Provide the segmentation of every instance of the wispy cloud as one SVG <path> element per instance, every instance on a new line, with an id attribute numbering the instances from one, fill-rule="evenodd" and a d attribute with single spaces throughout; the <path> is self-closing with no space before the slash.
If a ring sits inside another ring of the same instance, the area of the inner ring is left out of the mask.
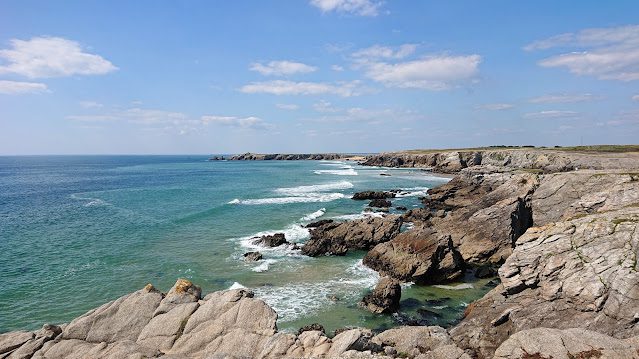
<path id="1" fill-rule="evenodd" d="M 342 108 L 333 106 L 330 102 L 320 101 L 314 105 L 314 109 L 323 116 L 307 119 L 307 121 L 328 123 L 331 122 L 358 122 L 370 124 L 393 123 L 421 120 L 425 119 L 425 116 L 413 111 L 401 109 L 385 108 L 364 108 L 358 107 Z"/>
<path id="2" fill-rule="evenodd" d="M 268 76 L 277 76 L 290 75 L 302 73 L 308 73 L 316 71 L 317 67 L 312 66 L 302 63 L 298 62 L 286 61 L 271 61 L 266 64 L 256 63 L 250 64 L 252 65 L 248 68 L 252 71 L 256 71 L 263 75 Z"/>
<path id="3" fill-rule="evenodd" d="M 33 94 L 45 92 L 47 91 L 47 86 L 42 83 L 26 82 L 10 81 L 0 80 L 0 94 L 16 95 L 19 94 Z"/>
<path id="4" fill-rule="evenodd" d="M 11 49 L 0 50 L 0 56 L 7 64 L 0 67 L 0 73 L 16 74 L 32 78 L 41 78 L 60 77 L 76 75 L 97 75 L 109 73 L 118 69 L 112 63 L 98 55 L 83 52 L 80 44 L 74 41 L 58 37 L 35 37 L 29 40 L 11 39 Z"/>
<path id="5" fill-rule="evenodd" d="M 342 66 L 338 65 L 332 65 L 331 68 L 333 71 L 340 72 L 344 71 L 344 68 Z"/>
<path id="6" fill-rule="evenodd" d="M 366 0 L 311 0 L 310 4 L 318 8 L 325 13 L 330 12 L 347 13 L 362 16 L 377 16 L 382 5 L 382 1 Z"/>
<path id="7" fill-rule="evenodd" d="M 546 110 L 542 111 L 529 113 L 524 114 L 524 118 L 529 119 L 537 120 L 542 119 L 565 119 L 574 118 L 578 117 L 579 113 L 574 111 L 554 110 Z"/>
<path id="8" fill-rule="evenodd" d="M 585 29 L 576 33 L 567 33 L 554 36 L 544 40 L 536 41 L 524 47 L 526 51 L 545 50 L 556 48 L 571 48 L 572 51 L 549 57 L 540 61 L 539 65 L 546 67 L 565 67 L 572 73 L 578 75 L 594 76 L 599 79 L 608 80 L 630 81 L 639 80 L 639 25 L 624 26 L 609 28 L 597 28 Z"/>
<path id="9" fill-rule="evenodd" d="M 313 105 L 314 110 L 321 113 L 333 113 L 341 111 L 341 109 L 335 107 L 329 102 L 324 100 L 320 100 L 320 101 L 314 104 Z"/>
<path id="10" fill-rule="evenodd" d="M 340 82 L 335 84 L 319 82 L 297 82 L 281 80 L 274 80 L 276 81 L 256 82 L 251 83 L 240 88 L 240 91 L 246 93 L 264 93 L 278 95 L 315 95 L 332 94 L 344 97 L 356 96 L 360 94 L 364 91 L 360 86 L 360 81 Z"/>
<path id="11" fill-rule="evenodd" d="M 281 109 L 288 110 L 297 110 L 299 109 L 299 105 L 293 104 L 276 104 L 276 107 Z"/>
<path id="12" fill-rule="evenodd" d="M 633 97 L 632 95 L 632 100 L 637 101 L 639 101 L 639 95 L 634 95 Z"/>
<path id="13" fill-rule="evenodd" d="M 546 95 L 538 97 L 532 98 L 527 102 L 534 103 L 544 103 L 542 104 L 551 103 L 569 103 L 584 102 L 598 100 L 602 99 L 602 97 L 587 93 L 585 94 L 564 94 Z"/>
<path id="14" fill-rule="evenodd" d="M 103 104 L 93 101 L 80 101 L 80 106 L 84 108 L 102 108 L 103 106 Z"/>
<path id="15" fill-rule="evenodd" d="M 352 56 L 357 59 L 373 60 L 376 59 L 401 59 L 406 57 L 414 53 L 417 48 L 417 44 L 404 44 L 395 48 L 387 46 L 375 45 L 367 48 L 361 49 L 353 53 Z"/>
<path id="16" fill-rule="evenodd" d="M 214 124 L 231 127 L 235 127 L 245 129 L 267 129 L 272 128 L 272 125 L 267 123 L 261 119 L 253 116 L 247 117 L 224 116 L 210 115 L 206 115 L 201 117 L 201 121 L 206 125 L 210 124 Z"/>
<path id="17" fill-rule="evenodd" d="M 501 103 L 494 103 L 490 104 L 486 104 L 482 105 L 476 107 L 477 109 L 493 111 L 499 111 L 509 109 L 514 107 L 514 105 L 513 104 Z"/>

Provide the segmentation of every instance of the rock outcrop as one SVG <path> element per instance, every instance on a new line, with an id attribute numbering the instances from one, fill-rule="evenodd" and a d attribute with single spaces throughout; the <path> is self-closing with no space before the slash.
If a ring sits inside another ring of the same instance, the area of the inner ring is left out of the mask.
<path id="1" fill-rule="evenodd" d="M 429 151 L 420 151 L 385 153 L 368 156 L 362 165 L 393 167 L 406 167 L 425 168 L 441 173 L 456 173 L 464 168 L 482 165 L 490 165 L 514 169 L 531 169 L 546 173 L 564 172 L 579 169 L 591 169 L 602 170 L 636 168 L 636 164 L 639 159 L 639 152 L 607 152 L 599 153 L 590 151 L 567 151 L 559 149 L 525 148 L 518 149 L 481 149 Z M 638 151 L 635 146 L 634 151 Z"/>
<path id="2" fill-rule="evenodd" d="M 362 191 L 364 192 L 359 192 L 355 193 L 352 197 L 353 200 L 371 200 L 392 198 L 396 197 L 396 193 L 395 192 L 383 191 Z"/>
<path id="3" fill-rule="evenodd" d="M 517 240 L 517 245 L 513 253 L 499 270 L 501 284 L 468 308 L 466 318 L 450 332 L 461 347 L 474 351 L 479 357 L 491 357 L 496 348 L 514 332 L 540 327 L 547 327 L 560 329 L 583 328 L 618 338 L 627 338 L 639 335 L 639 328 L 636 324 L 639 314 L 639 275 L 637 271 L 637 255 L 639 251 L 639 209 L 637 205 L 531 228 Z"/>
<path id="4" fill-rule="evenodd" d="M 263 257 L 261 253 L 259 252 L 248 252 L 243 255 L 244 259 L 244 261 L 248 262 L 252 262 L 261 260 Z"/>
<path id="5" fill-rule="evenodd" d="M 316 256 L 328 254 L 333 255 L 345 255 L 349 249 L 368 249 L 377 244 L 385 242 L 390 240 L 399 234 L 402 222 L 401 216 L 389 215 L 384 217 L 370 217 L 352 221 L 327 223 L 315 228 L 311 229 L 310 233 L 311 237 L 302 248 L 302 253 L 309 256 Z"/>
<path id="6" fill-rule="evenodd" d="M 453 280 L 463 276 L 465 266 L 463 258 L 454 246 L 450 236 L 440 236 L 430 228 L 420 228 L 402 233 L 390 241 L 377 245 L 364 256 L 363 263 L 367 266 L 381 273 L 402 281 L 412 281 L 423 284 L 439 283 Z"/>
<path id="7" fill-rule="evenodd" d="M 377 314 L 381 313 L 396 312 L 399 306 L 401 295 L 401 287 L 398 282 L 388 277 L 382 277 L 379 281 L 373 291 L 364 297 L 360 304 L 362 306 L 372 312 Z"/>
<path id="8" fill-rule="evenodd" d="M 259 245 L 267 247 L 275 247 L 290 243 L 286 239 L 284 233 L 276 233 L 272 235 L 265 235 L 258 238 L 257 236 L 253 243 L 254 244 Z"/>
<path id="9" fill-rule="evenodd" d="M 459 350 L 442 327 L 407 327 L 397 328 L 375 335 L 368 329 L 356 328 L 342 331 L 331 339 L 324 334 L 320 325 L 309 326 L 297 334 L 278 332 L 276 324 L 277 314 L 261 300 L 254 298 L 252 292 L 242 289 L 213 292 L 202 298 L 200 288 L 181 278 L 166 295 L 161 293 L 151 285 L 90 311 L 67 325 L 47 325 L 35 332 L 20 331 L 0 334 L 0 357 L 4 359 L 25 358 L 51 359 L 154 358 L 356 358 L 364 359 L 389 358 L 385 353 L 412 358 L 447 358 L 441 354 Z"/>
<path id="10" fill-rule="evenodd" d="M 375 199 L 371 201 L 370 201 L 368 205 L 369 207 L 384 208 L 388 208 L 392 206 L 392 204 L 390 201 L 383 199 Z"/>
<path id="11" fill-rule="evenodd" d="M 345 154 L 330 153 L 320 154 L 265 154 L 247 153 L 236 155 L 230 157 L 229 160 L 233 161 L 246 160 L 254 161 L 255 160 L 339 160 L 348 158 L 353 157 L 353 155 Z"/>

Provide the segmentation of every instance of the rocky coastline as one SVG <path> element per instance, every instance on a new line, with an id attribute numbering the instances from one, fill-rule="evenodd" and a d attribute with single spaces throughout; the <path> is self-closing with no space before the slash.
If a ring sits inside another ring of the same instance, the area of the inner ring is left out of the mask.
<path id="1" fill-rule="evenodd" d="M 455 175 L 447 184 L 429 190 L 421 208 L 407 211 L 402 215 L 388 215 L 344 222 L 320 221 L 311 225 L 311 239 L 300 248 L 305 255 L 342 255 L 351 250 L 367 250 L 363 262 L 384 276 L 376 288 L 359 304 L 378 314 L 395 310 L 398 304 L 399 283 L 438 284 L 458 279 L 469 270 L 479 277 L 496 275 L 500 283 L 482 298 L 468 305 L 463 319 L 450 329 L 433 326 L 404 326 L 376 333 L 364 328 L 345 329 L 328 336 L 320 325 L 312 325 L 296 334 L 277 331 L 277 313 L 246 288 L 215 292 L 203 296 L 200 287 L 182 278 L 165 294 L 150 285 L 95 309 L 65 325 L 47 325 L 35 332 L 22 331 L 0 334 L 0 359 L 13 358 L 388 358 L 406 357 L 424 359 L 465 358 L 639 358 L 639 280 L 637 256 L 639 252 L 639 152 L 592 152 L 520 148 L 453 151 L 404 152 L 367 156 L 363 165 L 395 167 L 416 167 Z M 359 193 L 354 200 L 392 199 L 392 192 Z M 285 245 L 285 237 L 261 238 L 274 245 Z M 412 223 L 411 230 L 399 231 L 403 223 Z M 282 158 L 278 159 L 342 159 L 337 158 Z M 260 159 L 247 156 L 243 160 Z"/>

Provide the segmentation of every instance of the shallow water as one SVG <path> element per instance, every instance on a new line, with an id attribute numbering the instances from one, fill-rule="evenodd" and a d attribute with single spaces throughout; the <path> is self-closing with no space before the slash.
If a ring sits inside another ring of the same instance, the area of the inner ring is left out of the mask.
<path id="1" fill-rule="evenodd" d="M 341 161 L 309 161 L 207 162 L 205 156 L 35 156 L 30 157 L 0 157 L 0 281 L 3 285 L 0 295 L 0 332 L 18 329 L 36 329 L 46 322 L 57 323 L 65 322 L 103 303 L 140 288 L 149 281 L 166 292 L 179 276 L 191 279 L 207 292 L 242 285 L 252 289 L 279 313 L 278 326 L 285 330 L 295 330 L 305 324 L 320 322 L 329 330 L 347 326 L 385 328 L 412 320 L 421 320 L 444 325 L 458 319 L 466 304 L 487 292 L 486 280 L 473 283 L 473 288 L 457 290 L 431 287 L 411 286 L 403 290 L 401 315 L 374 315 L 357 307 L 356 303 L 376 282 L 378 274 L 361 265 L 362 251 L 343 257 L 308 258 L 289 248 L 259 249 L 266 260 L 249 264 L 242 262 L 242 254 L 254 248 L 249 238 L 260 234 L 284 232 L 291 242 L 305 242 L 309 233 L 300 226 L 318 218 L 360 218 L 367 203 L 349 199 L 355 191 L 400 188 L 408 190 L 410 194 L 392 201 L 395 206 L 416 207 L 427 189 L 447 181 L 420 171 L 362 167 Z M 383 172 L 393 176 L 379 176 Z"/>

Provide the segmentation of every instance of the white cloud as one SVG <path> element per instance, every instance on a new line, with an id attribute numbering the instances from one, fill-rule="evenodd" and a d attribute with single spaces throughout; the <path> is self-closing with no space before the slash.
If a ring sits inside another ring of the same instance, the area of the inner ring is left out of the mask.
<path id="1" fill-rule="evenodd" d="M 417 60 L 392 64 L 384 62 L 373 62 L 364 64 L 365 73 L 368 78 L 381 83 L 389 87 L 425 89 L 436 91 L 449 89 L 465 81 L 472 80 L 478 73 L 478 66 L 481 61 L 481 56 L 477 55 L 459 56 L 453 56 L 441 55 L 439 56 L 430 56 Z"/>
<path id="2" fill-rule="evenodd" d="M 45 92 L 47 91 L 47 86 L 42 83 L 26 82 L 10 81 L 0 80 L 0 94 L 11 94 L 9 95 L 18 94 L 29 94 Z"/>
<path id="3" fill-rule="evenodd" d="M 324 13 L 329 12 L 349 13 L 351 14 L 363 16 L 378 16 L 382 3 L 381 1 L 367 0 L 311 0 L 310 4 L 318 8 Z"/>
<path id="4" fill-rule="evenodd" d="M 276 107 L 281 109 L 288 110 L 295 110 L 299 109 L 299 106 L 295 104 L 276 104 Z"/>
<path id="5" fill-rule="evenodd" d="M 261 119 L 253 116 L 247 117 L 224 116 L 210 115 L 206 115 L 201 117 L 202 123 L 207 124 L 215 124 L 232 127 L 236 127 L 244 129 L 267 129 L 273 127 Z"/>
<path id="6" fill-rule="evenodd" d="M 276 81 L 256 82 L 251 83 L 240 88 L 240 91 L 246 93 L 265 93 L 277 95 L 313 95 L 332 94 L 344 97 L 357 96 L 363 91 L 359 87 L 359 81 L 346 82 L 333 84 L 317 82 L 297 82 L 281 80 L 274 80 Z"/>
<path id="7" fill-rule="evenodd" d="M 547 110 L 543 111 L 524 114 L 524 118 L 529 119 L 559 119 L 576 118 L 580 113 L 572 111 L 554 110 Z"/>
<path id="8" fill-rule="evenodd" d="M 564 48 L 571 47 L 573 51 L 563 53 L 541 60 L 538 65 L 545 67 L 565 67 L 572 73 L 578 75 L 593 76 L 599 79 L 608 80 L 630 81 L 639 80 L 639 25 L 626 26 L 610 28 L 597 28 L 587 29 L 574 33 L 561 34 L 547 39 L 534 42 L 523 48 L 528 51 L 539 50 L 546 50 L 560 47 Z"/>
<path id="9" fill-rule="evenodd" d="M 81 101 L 80 104 L 83 108 L 102 108 L 103 106 L 103 104 L 93 101 Z"/>
<path id="10" fill-rule="evenodd" d="M 583 102 L 597 100 L 601 99 L 602 97 L 591 94 L 585 93 L 587 94 L 566 94 L 546 95 L 538 97 L 533 98 L 528 101 L 531 103 L 570 103 Z"/>
<path id="11" fill-rule="evenodd" d="M 341 111 L 341 109 L 335 107 L 329 102 L 324 100 L 320 100 L 320 101 L 312 105 L 316 112 L 326 113 L 333 113 Z"/>
<path id="12" fill-rule="evenodd" d="M 0 66 L 0 74 L 4 73 L 17 74 L 32 78 L 40 78 L 59 77 L 77 75 L 95 75 L 108 73 L 118 69 L 112 63 L 98 55 L 85 53 L 77 42 L 57 37 L 35 37 L 29 40 L 11 39 L 11 49 L 0 50 L 0 57 L 7 64 Z"/>
<path id="13" fill-rule="evenodd" d="M 401 59 L 406 57 L 414 53 L 417 48 L 417 44 L 403 44 L 396 48 L 387 47 L 387 46 L 376 45 L 356 51 L 351 55 L 355 58 L 362 59 Z"/>
<path id="14" fill-rule="evenodd" d="M 336 65 L 332 65 L 331 68 L 333 71 L 340 72 L 344 71 L 344 68 L 342 66 Z"/>
<path id="15" fill-rule="evenodd" d="M 511 104 L 501 103 L 495 103 L 491 104 L 487 104 L 481 105 L 477 107 L 478 109 L 494 111 L 497 111 L 509 109 L 514 107 L 515 106 Z"/>
<path id="16" fill-rule="evenodd" d="M 316 71 L 317 67 L 312 66 L 297 62 L 287 61 L 272 61 L 264 65 L 260 63 L 254 63 L 248 68 L 252 71 L 256 71 L 263 75 L 270 76 L 276 76 L 289 75 L 301 73 L 308 73 Z"/>
<path id="17" fill-rule="evenodd" d="M 639 101 L 639 95 L 634 95 L 633 97 L 632 95 L 632 100 L 637 101 Z"/>

